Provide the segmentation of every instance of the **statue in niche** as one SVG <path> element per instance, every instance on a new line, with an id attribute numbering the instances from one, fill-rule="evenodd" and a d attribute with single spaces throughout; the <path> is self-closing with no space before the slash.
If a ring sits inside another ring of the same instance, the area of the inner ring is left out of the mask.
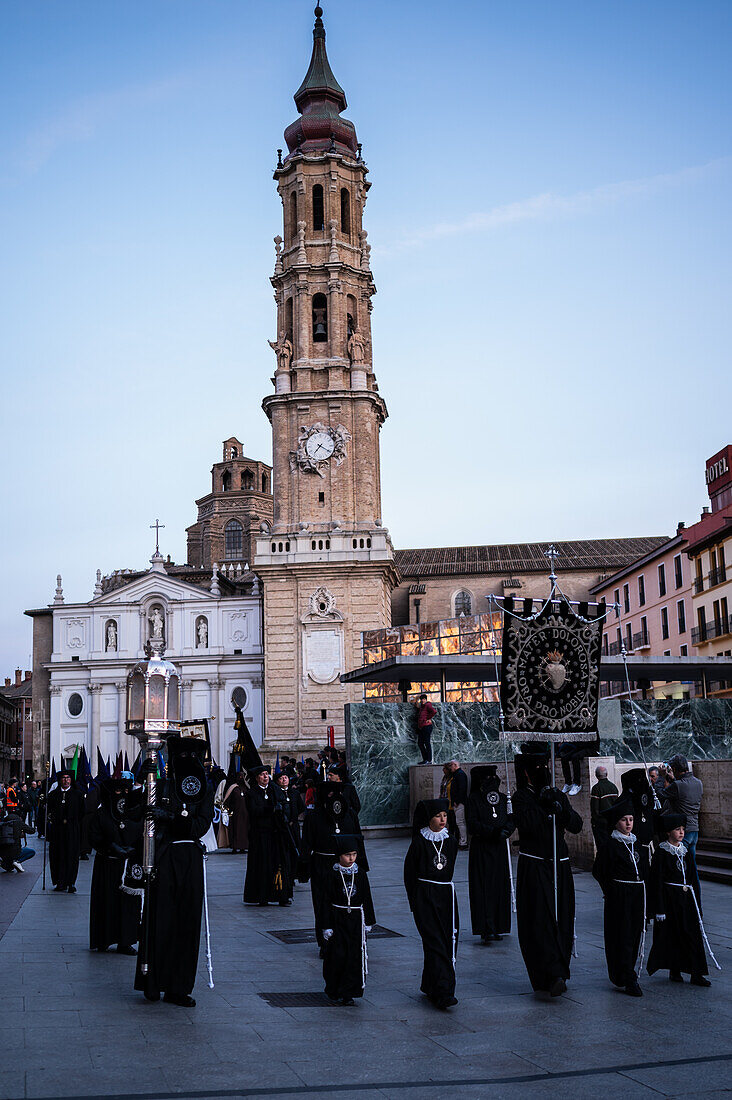
<path id="1" fill-rule="evenodd" d="M 109 621 L 107 625 L 106 634 L 106 651 L 117 651 L 117 629 L 115 621 Z"/>
<path id="2" fill-rule="evenodd" d="M 197 648 L 204 649 L 208 648 L 208 627 L 206 618 L 201 618 L 197 625 Z"/>
<path id="3" fill-rule="evenodd" d="M 149 617 L 149 621 L 151 626 L 151 639 L 159 640 L 163 640 L 164 620 L 160 608 L 154 607 Z"/>
<path id="4" fill-rule="evenodd" d="M 352 364 L 365 362 L 365 343 L 363 338 L 359 332 L 355 330 L 350 334 L 348 341 L 348 351 L 350 358 Z"/>
<path id="5" fill-rule="evenodd" d="M 293 354 L 293 346 L 287 334 L 282 334 L 277 341 L 267 341 L 277 355 L 278 370 L 285 371 L 289 370 Z"/>

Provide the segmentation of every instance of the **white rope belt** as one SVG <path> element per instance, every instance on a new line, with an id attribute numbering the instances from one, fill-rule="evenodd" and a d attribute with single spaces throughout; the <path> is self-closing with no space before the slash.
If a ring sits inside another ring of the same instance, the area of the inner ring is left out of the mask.
<path id="1" fill-rule="evenodd" d="M 196 844 L 197 842 L 191 839 L 184 839 L 182 840 L 177 840 L 170 843 L 172 844 Z"/>
<path id="2" fill-rule="evenodd" d="M 335 854 L 334 852 L 320 852 L 314 851 L 313 854 L 314 855 L 322 856 L 328 858 L 334 858 Z"/>
<path id="3" fill-rule="evenodd" d="M 711 949 L 704 927 L 695 891 L 691 885 L 684 883 L 667 882 L 665 885 L 681 887 L 686 892 L 690 891 L 694 901 L 700 929 L 705 947 L 712 961 L 717 969 L 721 971 L 721 967 L 717 961 Z"/>
<path id="4" fill-rule="evenodd" d="M 644 879 L 628 880 L 613 879 L 612 881 L 620 884 L 639 885 L 643 886 L 643 916 L 642 931 L 638 955 L 636 959 L 635 969 L 637 977 L 641 975 L 643 967 L 646 932 L 647 908 L 647 900 L 646 885 Z"/>
<path id="5" fill-rule="evenodd" d="M 365 986 L 365 979 L 368 973 L 368 959 L 366 939 L 366 926 L 363 905 L 356 905 L 346 906 L 333 903 L 333 908 L 337 908 L 350 912 L 356 910 L 360 911 L 361 917 L 361 954 L 362 986 Z"/>
<path id="6" fill-rule="evenodd" d="M 454 882 L 451 880 L 447 881 L 441 880 L 431 880 L 424 878 L 418 878 L 418 881 L 430 884 L 451 886 L 452 890 L 452 922 L 453 926 L 452 933 L 452 963 L 454 968 L 456 961 L 457 932 L 456 905 L 456 894 Z"/>
<path id="7" fill-rule="evenodd" d="M 551 856 L 543 857 L 520 851 L 519 851 L 518 855 L 528 858 L 544 862 L 553 860 Z M 559 862 L 569 862 L 569 856 L 565 857 L 560 857 Z"/>

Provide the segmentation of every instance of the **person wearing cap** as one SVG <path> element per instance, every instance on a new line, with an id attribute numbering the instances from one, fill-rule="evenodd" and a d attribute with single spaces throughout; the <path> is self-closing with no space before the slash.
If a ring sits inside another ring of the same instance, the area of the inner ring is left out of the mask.
<path id="1" fill-rule="evenodd" d="M 671 811 L 684 814 L 686 818 L 686 825 L 684 837 L 684 844 L 692 862 L 696 866 L 695 856 L 699 832 L 699 816 L 703 792 L 703 783 L 690 772 L 688 759 L 679 753 L 669 760 L 669 768 L 674 779 L 664 788 L 662 796 Z"/>
<path id="2" fill-rule="evenodd" d="M 333 837 L 337 860 L 332 867 L 324 888 L 323 918 L 329 926 L 323 930 L 325 945 L 323 969 L 326 995 L 334 1002 L 347 1006 L 354 1005 L 354 999 L 363 997 L 367 968 L 366 935 L 376 921 L 367 872 L 359 867 L 357 862 L 361 837 L 356 835 L 340 834 Z"/>
<path id="3" fill-rule="evenodd" d="M 75 884 L 78 873 L 80 853 L 80 833 L 84 807 L 83 796 L 72 786 L 72 772 L 65 769 L 57 774 L 59 786 L 48 794 L 46 827 L 48 843 L 50 875 L 56 892 L 67 891 L 71 894 L 76 892 Z"/>
<path id="4" fill-rule="evenodd" d="M 519 836 L 519 852 L 516 893 L 518 940 L 531 984 L 535 992 L 547 992 L 554 997 L 566 992 L 574 935 L 575 895 L 568 850 L 564 836 L 565 830 L 575 834 L 582 830 L 582 819 L 572 808 L 567 796 L 553 786 L 545 750 L 538 751 L 532 746 L 525 746 L 515 759 L 517 789 L 512 798 L 513 813 Z M 555 915 L 555 867 L 557 887 L 557 915 Z"/>
<path id="5" fill-rule="evenodd" d="M 641 863 L 641 874 L 647 885 L 649 880 L 652 846 L 654 834 L 654 805 L 656 801 L 645 767 L 637 767 L 621 773 L 621 799 L 632 801 L 634 822 L 633 830 L 637 840 L 637 845 Z"/>
<path id="6" fill-rule="evenodd" d="M 208 785 L 204 765 L 207 746 L 204 740 L 174 735 L 168 738 L 168 778 L 160 782 L 158 804 L 153 813 L 155 825 L 155 873 L 146 893 L 140 944 L 134 987 L 150 1001 L 158 1001 L 162 992 L 165 1002 L 189 1009 L 197 1003 L 192 996 L 197 969 L 204 898 L 204 848 L 201 841 L 212 825 L 214 806 L 214 790 Z"/>
<path id="7" fill-rule="evenodd" d="M 507 796 L 499 791 L 500 781 L 495 764 L 475 765 L 470 772 L 470 791 L 466 808 L 466 821 L 471 840 L 468 861 L 468 875 L 472 933 L 481 936 L 484 945 L 500 939 L 511 932 L 511 896 L 509 854 L 507 842 L 515 828 L 512 814 L 508 813 Z"/>
<path id="8" fill-rule="evenodd" d="M 412 840 L 404 862 L 404 882 L 409 904 L 423 947 L 424 962 L 420 989 L 437 1008 L 445 1010 L 457 1004 L 455 993 L 456 978 L 455 969 L 459 930 L 459 915 L 453 875 L 459 849 L 458 842 L 447 830 L 448 800 L 434 799 L 419 802 L 414 811 Z"/>
<path id="9" fill-rule="evenodd" d="M 630 996 L 639 997 L 643 995 L 638 980 L 642 957 L 646 918 L 646 887 L 641 872 L 641 863 L 636 838 L 633 832 L 633 806 L 630 798 L 618 801 L 601 811 L 608 832 L 607 839 L 599 846 L 592 870 L 593 875 L 601 886 L 604 898 L 604 940 L 608 974 L 611 982 Z"/>
<path id="10" fill-rule="evenodd" d="M 590 790 L 590 804 L 591 826 L 596 847 L 600 847 L 608 838 L 607 821 L 602 812 L 618 800 L 619 792 L 616 786 L 608 779 L 608 769 L 603 765 L 598 765 L 595 769 L 595 776 L 597 781 Z"/>
<path id="11" fill-rule="evenodd" d="M 322 932 L 327 925 L 327 918 L 324 911 L 327 884 L 333 864 L 336 858 L 335 839 L 339 834 L 358 836 L 360 868 L 367 871 L 368 867 L 358 818 L 348 798 L 344 796 L 345 786 L 339 782 L 330 781 L 318 784 L 315 790 L 315 807 L 305 814 L 302 833 L 300 882 L 310 882 L 316 937 L 321 957 L 324 957 L 326 941 Z"/>
<path id="12" fill-rule="evenodd" d="M 139 941 L 141 913 L 141 890 L 133 893 L 123 889 L 123 878 L 128 862 L 141 866 L 143 822 L 141 790 L 133 792 L 134 777 L 131 772 L 123 771 L 119 779 L 113 778 L 102 781 L 100 792 L 101 801 L 89 824 L 90 844 L 95 851 L 90 898 L 90 949 L 104 953 L 115 943 L 118 954 L 133 955 L 137 953 L 133 945 Z"/>
<path id="13" fill-rule="evenodd" d="M 249 848 L 243 898 L 244 903 L 265 907 L 271 902 L 286 906 L 291 902 L 293 891 L 293 862 L 288 853 L 289 846 L 292 842 L 282 816 L 278 811 L 278 792 L 267 767 L 261 764 L 248 769 L 249 788 L 245 795 L 249 820 Z"/>
<path id="14" fill-rule="evenodd" d="M 654 852 L 649 883 L 649 913 L 654 922 L 653 941 L 646 969 L 651 976 L 659 970 L 668 969 L 670 981 L 679 983 L 683 982 L 683 973 L 689 973 L 691 984 L 705 987 L 710 986 L 705 951 L 706 936 L 704 931 L 699 903 L 693 885 L 693 866 L 684 842 L 686 816 L 679 812 L 665 812 L 657 816 L 656 827 L 659 836 L 663 838 Z"/>

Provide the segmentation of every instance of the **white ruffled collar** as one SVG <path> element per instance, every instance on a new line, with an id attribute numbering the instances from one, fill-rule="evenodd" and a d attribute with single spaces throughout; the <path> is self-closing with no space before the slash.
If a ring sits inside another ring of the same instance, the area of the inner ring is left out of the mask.
<path id="1" fill-rule="evenodd" d="M 687 848 L 681 841 L 677 847 L 666 841 L 661 841 L 659 847 L 677 858 L 683 859 L 687 852 Z"/>
<path id="2" fill-rule="evenodd" d="M 350 867 L 346 867 L 340 864 L 340 862 L 336 862 L 333 866 L 333 869 L 339 871 L 345 875 L 352 875 L 358 872 L 358 867 L 357 863 L 352 864 Z"/>
<path id="3" fill-rule="evenodd" d="M 611 834 L 612 838 L 623 842 L 627 845 L 635 844 L 637 838 L 632 832 L 629 834 L 623 834 L 619 831 L 614 829 Z"/>
<path id="4" fill-rule="evenodd" d="M 427 825 L 420 830 L 421 835 L 428 841 L 437 842 L 445 840 L 449 837 L 449 833 L 446 827 L 437 832 L 432 831 Z"/>

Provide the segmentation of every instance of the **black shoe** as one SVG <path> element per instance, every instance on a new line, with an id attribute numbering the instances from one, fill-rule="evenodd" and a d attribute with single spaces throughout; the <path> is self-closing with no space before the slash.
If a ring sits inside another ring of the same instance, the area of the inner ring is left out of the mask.
<path id="1" fill-rule="evenodd" d="M 481 936 L 481 941 L 483 945 L 489 945 L 492 941 L 490 934 L 485 934 Z"/>
<path id="2" fill-rule="evenodd" d="M 178 996 L 169 993 L 165 993 L 163 998 L 164 1002 L 174 1004 L 183 1007 L 191 1008 L 195 1007 L 196 1003 L 195 999 L 187 995 L 182 995 Z"/>
<path id="3" fill-rule="evenodd" d="M 500 941 L 504 938 L 502 934 L 494 934 L 493 939 L 496 941 Z"/>
<path id="4" fill-rule="evenodd" d="M 692 975 L 690 979 L 690 984 L 697 986 L 704 987 L 710 987 L 712 983 L 708 978 L 702 975 Z"/>
<path id="5" fill-rule="evenodd" d="M 353 998 L 343 998 L 341 1002 L 342 1006 L 347 1007 L 355 1006 L 355 1002 Z"/>
<path id="6" fill-rule="evenodd" d="M 669 971 L 669 980 L 676 983 L 683 983 L 684 979 L 680 972 L 676 971 Z"/>
<path id="7" fill-rule="evenodd" d="M 623 991 L 628 995 L 634 997 L 642 997 L 643 995 L 642 990 L 637 981 L 628 984 L 625 986 Z"/>
<path id="8" fill-rule="evenodd" d="M 261 901 L 258 903 L 259 907 L 267 907 L 269 903 L 266 901 Z"/>
<path id="9" fill-rule="evenodd" d="M 277 904 L 282 907 L 286 907 L 292 905 L 292 901 L 293 900 L 289 899 L 287 900 L 281 901 Z"/>
<path id="10" fill-rule="evenodd" d="M 71 893 L 76 893 L 76 887 L 72 885 L 68 887 L 68 893 L 73 894 Z"/>
<path id="11" fill-rule="evenodd" d="M 118 944 L 116 949 L 117 953 L 128 956 L 137 956 L 137 951 L 132 945 L 124 944 Z"/>
<path id="12" fill-rule="evenodd" d="M 56 885 L 53 889 L 54 892 L 65 892 L 66 888 L 60 885 Z"/>
<path id="13" fill-rule="evenodd" d="M 160 1000 L 160 993 L 156 991 L 157 992 L 144 992 L 145 999 L 151 1002 L 156 1002 Z"/>
<path id="14" fill-rule="evenodd" d="M 563 994 L 567 991 L 566 981 L 562 978 L 557 978 L 549 989 L 549 993 L 551 997 L 557 997 Z"/>
<path id="15" fill-rule="evenodd" d="M 108 946 L 104 946 L 96 948 L 97 953 L 106 953 L 109 949 L 109 944 Z"/>
<path id="16" fill-rule="evenodd" d="M 454 997 L 442 997 L 435 1001 L 436 1007 L 442 1011 L 445 1011 L 449 1008 L 458 1004 L 458 1000 Z"/>

